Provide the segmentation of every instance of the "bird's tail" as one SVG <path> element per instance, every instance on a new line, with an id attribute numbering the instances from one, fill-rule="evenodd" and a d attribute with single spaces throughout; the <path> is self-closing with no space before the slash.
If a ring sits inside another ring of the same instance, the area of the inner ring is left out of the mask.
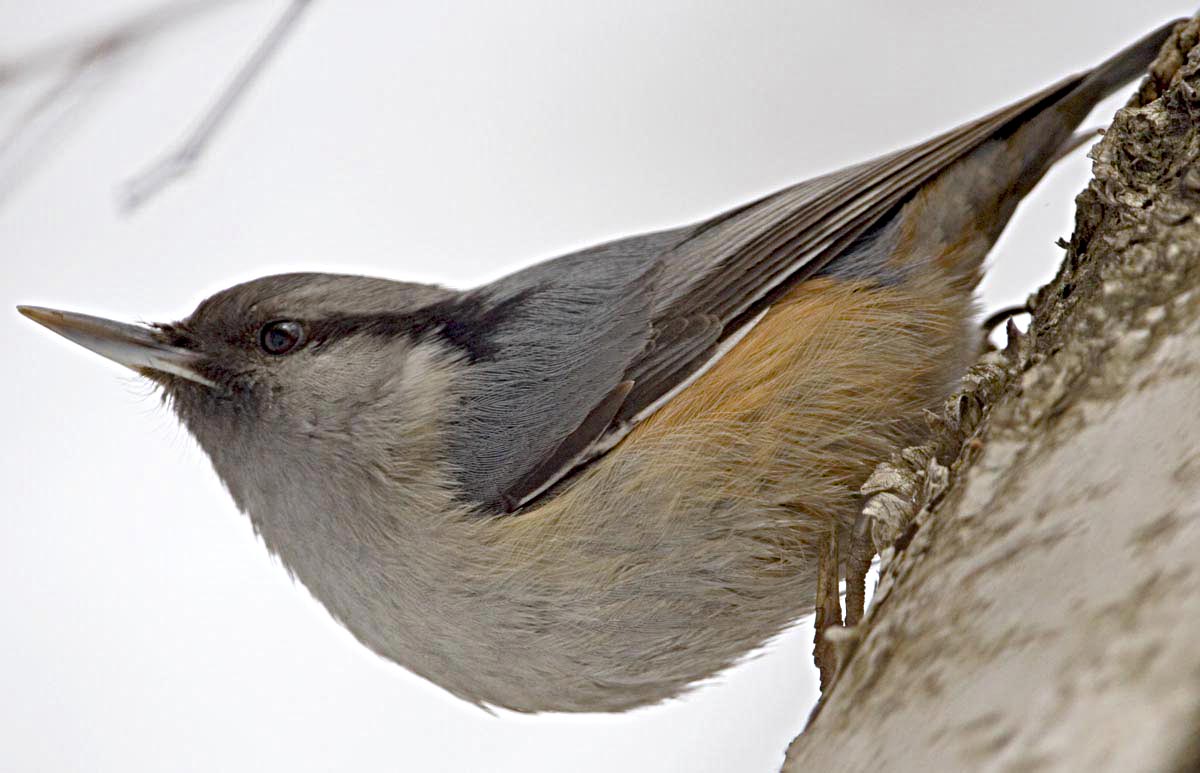
<path id="1" fill-rule="evenodd" d="M 1174 30 L 1177 25 L 1188 20 L 1181 18 L 1168 23 L 1155 30 L 1111 57 L 1091 71 L 1064 101 L 1073 107 L 1076 102 L 1084 113 L 1078 117 L 1081 121 L 1095 104 L 1144 74 Z"/>
<path id="2" fill-rule="evenodd" d="M 1029 111 L 1037 114 L 1032 117 L 1028 114 L 1014 123 L 1015 129 L 1009 139 L 1010 152 L 1024 155 L 1023 173 L 1016 190 L 1020 197 L 1027 193 L 1052 165 L 1077 144 L 1076 130 L 1096 104 L 1145 73 L 1179 22 L 1187 20 L 1180 19 L 1161 26 L 1111 57 L 1090 71 L 1081 75 L 1079 82 Z"/>
<path id="3" fill-rule="evenodd" d="M 931 254 L 940 256 L 932 264 L 966 290 L 978 283 L 982 262 L 1021 201 L 1056 161 L 1081 142 L 1076 130 L 1097 103 L 1146 71 L 1178 23 L 1172 22 L 1148 34 L 1093 69 L 1063 82 L 1061 86 L 1008 122 L 993 136 L 926 184 L 902 214 L 901 231 L 908 234 L 909 260 L 918 261 Z M 945 233 L 957 236 L 952 243 L 946 243 Z"/>

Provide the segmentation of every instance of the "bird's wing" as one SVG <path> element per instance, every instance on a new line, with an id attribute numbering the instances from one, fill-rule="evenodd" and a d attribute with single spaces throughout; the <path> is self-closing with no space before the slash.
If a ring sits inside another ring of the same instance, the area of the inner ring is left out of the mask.
<path id="1" fill-rule="evenodd" d="M 465 499 L 493 508 L 511 511 L 524 497 L 513 497 L 519 482 L 556 474 L 547 468 L 564 444 L 586 446 L 606 432 L 629 390 L 625 373 L 642 354 L 653 334 L 653 277 L 657 256 L 678 240 L 669 232 L 616 242 L 547 261 L 467 293 L 439 312 L 451 328 L 451 340 L 462 345 L 472 359 L 454 381 L 459 404 L 447 427 L 449 454 Z"/>
<path id="2" fill-rule="evenodd" d="M 459 333 L 486 344 L 461 387 L 461 408 L 451 425 L 451 454 L 465 497 L 500 511 L 512 511 L 538 496 L 575 469 L 603 453 L 722 354 L 749 329 L 777 294 L 819 271 L 924 182 L 1031 110 L 1044 106 L 1074 88 L 1084 75 L 1064 80 L 1014 104 L 913 147 L 798 184 L 694 226 L 630 238 L 551 260 L 463 295 L 463 303 L 505 308 L 503 315 L 489 315 L 487 326 Z"/>

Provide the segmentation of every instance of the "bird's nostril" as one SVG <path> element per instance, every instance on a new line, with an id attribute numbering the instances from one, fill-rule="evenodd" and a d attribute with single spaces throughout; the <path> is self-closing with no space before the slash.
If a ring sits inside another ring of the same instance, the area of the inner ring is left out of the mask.
<path id="1" fill-rule="evenodd" d="M 198 345 L 194 338 L 193 338 L 174 324 L 164 323 L 156 323 L 152 325 L 160 334 L 163 342 L 175 347 L 187 349 L 197 349 Z"/>

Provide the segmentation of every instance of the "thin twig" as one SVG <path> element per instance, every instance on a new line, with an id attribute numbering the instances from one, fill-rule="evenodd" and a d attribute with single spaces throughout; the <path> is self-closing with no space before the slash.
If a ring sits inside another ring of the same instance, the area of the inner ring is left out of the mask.
<path id="1" fill-rule="evenodd" d="M 106 58 L 132 45 L 144 42 L 152 37 L 196 16 L 230 4 L 233 0 L 177 0 L 140 13 L 115 24 L 96 35 L 71 42 L 51 44 L 7 61 L 0 61 L 0 88 L 11 85 L 20 80 L 36 76 L 46 71 L 64 67 L 78 69 Z"/>
<path id="2" fill-rule="evenodd" d="M 105 79 L 111 72 L 112 58 L 105 56 L 98 60 L 80 64 L 67 70 L 37 97 L 16 119 L 12 128 L 0 135 L 0 207 L 18 187 L 21 181 L 44 157 L 50 138 L 70 129 L 74 123 L 66 119 L 82 104 L 79 95 L 90 96 L 91 89 L 86 88 L 86 83 Z"/>
<path id="3" fill-rule="evenodd" d="M 18 188 L 20 183 L 45 156 L 49 138 L 61 139 L 81 122 L 67 120 L 68 114 L 77 113 L 85 98 L 112 82 L 119 75 L 121 62 L 133 50 L 203 14 L 231 4 L 233 0 L 174 0 L 114 23 L 97 34 L 63 43 L 53 43 L 19 56 L 0 62 L 0 93 L 21 81 L 49 75 L 51 81 L 4 129 L 0 141 L 0 205 Z"/>
<path id="4" fill-rule="evenodd" d="M 165 187 L 191 171 L 216 134 L 242 99 L 247 90 L 258 77 L 289 35 L 304 12 L 311 4 L 311 0 L 293 0 L 249 58 L 179 146 L 153 165 L 127 182 L 122 197 L 122 210 L 129 213 Z"/>

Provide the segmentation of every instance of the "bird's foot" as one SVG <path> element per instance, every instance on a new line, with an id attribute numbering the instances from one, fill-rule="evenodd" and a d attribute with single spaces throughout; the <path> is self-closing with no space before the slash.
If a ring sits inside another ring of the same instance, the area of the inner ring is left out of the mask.
<path id="1" fill-rule="evenodd" d="M 874 548 L 870 535 L 870 518 L 861 513 L 851 533 L 848 548 L 843 545 L 837 530 L 832 531 L 822 547 L 819 559 L 815 612 L 814 661 L 820 673 L 821 691 L 826 692 L 832 683 L 845 659 L 846 647 L 841 645 L 848 640 L 839 634 L 861 622 L 864 613 L 866 576 L 874 554 Z M 843 564 L 841 558 L 845 554 L 846 601 L 844 618 L 839 591 L 839 580 Z"/>
<path id="2" fill-rule="evenodd" d="M 837 654 L 833 643 L 826 635 L 831 629 L 842 626 L 842 613 L 839 595 L 839 549 L 837 532 L 834 528 L 821 548 L 819 554 L 815 611 L 814 661 L 819 671 L 821 692 L 825 692 L 832 683 L 837 670 Z"/>

